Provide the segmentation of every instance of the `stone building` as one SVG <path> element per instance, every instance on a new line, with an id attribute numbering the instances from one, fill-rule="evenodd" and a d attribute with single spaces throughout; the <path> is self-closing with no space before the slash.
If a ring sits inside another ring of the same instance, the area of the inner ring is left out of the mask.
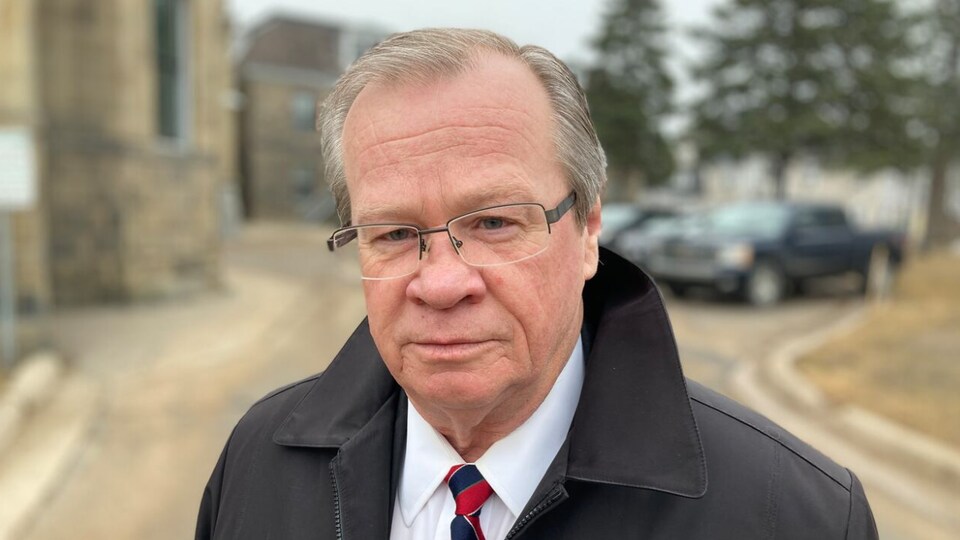
<path id="1" fill-rule="evenodd" d="M 222 0 L 32 0 L 0 0 L 0 128 L 14 127 L 28 132 L 35 150 L 39 197 L 34 207 L 14 213 L 17 297 L 22 322 L 54 306 L 117 301 L 123 302 L 180 295 L 211 286 L 218 278 L 221 197 L 234 176 L 234 120 L 227 103 L 232 82 L 232 68 L 229 56 L 230 29 Z"/>
<path id="2" fill-rule="evenodd" d="M 327 94 L 343 70 L 363 52 L 384 38 L 386 33 L 370 28 L 360 28 L 280 15 L 269 18 L 252 28 L 246 37 L 238 68 L 243 104 L 240 121 L 240 153 L 242 194 L 246 215 L 251 218 L 324 220 L 334 214 L 334 206 L 323 179 L 318 136 L 315 129 L 316 103 Z"/>

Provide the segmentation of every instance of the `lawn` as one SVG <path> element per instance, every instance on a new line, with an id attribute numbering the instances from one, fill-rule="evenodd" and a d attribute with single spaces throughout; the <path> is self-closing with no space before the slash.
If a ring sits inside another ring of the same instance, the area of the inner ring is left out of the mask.
<path id="1" fill-rule="evenodd" d="M 960 254 L 937 252 L 910 261 L 899 277 L 895 291 L 889 300 L 873 306 L 863 325 L 855 331 L 829 343 L 800 360 L 799 367 L 833 402 L 857 404 L 954 446 L 960 449 Z"/>

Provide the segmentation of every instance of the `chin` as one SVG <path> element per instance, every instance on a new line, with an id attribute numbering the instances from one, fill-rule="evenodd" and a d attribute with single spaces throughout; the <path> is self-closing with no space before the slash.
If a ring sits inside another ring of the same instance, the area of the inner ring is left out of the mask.
<path id="1" fill-rule="evenodd" d="M 494 393 L 487 389 L 475 384 L 471 384 L 462 377 L 456 377 L 456 380 L 449 380 L 454 377 L 445 376 L 425 387 L 420 388 L 418 394 L 421 399 L 434 406 L 449 410 L 457 410 L 474 409 L 488 407 L 495 399 Z"/>

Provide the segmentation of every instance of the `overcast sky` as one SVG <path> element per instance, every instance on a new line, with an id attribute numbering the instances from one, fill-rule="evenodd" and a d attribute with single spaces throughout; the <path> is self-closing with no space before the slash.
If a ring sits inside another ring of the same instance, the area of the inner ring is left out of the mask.
<path id="1" fill-rule="evenodd" d="M 545 47 L 569 63 L 582 66 L 593 60 L 589 42 L 597 33 L 609 0 L 486 0 L 482 1 L 428 0 L 227 0 L 228 8 L 237 24 L 236 30 L 241 34 L 273 13 L 297 15 L 329 21 L 374 26 L 388 32 L 403 31 L 417 28 L 443 26 L 484 28 L 504 34 L 520 44 L 535 44 Z M 684 66 L 702 54 L 697 42 L 689 36 L 691 27 L 708 25 L 710 18 L 710 11 L 722 0 L 662 0 L 671 32 L 668 65 L 676 78 L 676 97 L 679 103 L 687 103 L 696 92 L 694 86 L 687 81 Z M 682 129 L 682 115 L 667 121 L 668 132 L 675 133 Z"/>
<path id="2" fill-rule="evenodd" d="M 300 14 L 322 19 L 378 26 L 389 32 L 432 26 L 477 27 L 497 31 L 522 44 L 537 44 L 547 48 L 566 61 L 580 63 L 590 61 L 589 39 L 597 33 L 607 0 L 487 0 L 481 1 L 429 0 L 228 0 L 228 4 L 241 32 L 273 12 Z M 676 29 L 707 22 L 710 8 L 719 0 L 663 1 L 669 21 Z M 682 58 L 696 53 L 689 39 L 680 37 L 673 43 Z"/>

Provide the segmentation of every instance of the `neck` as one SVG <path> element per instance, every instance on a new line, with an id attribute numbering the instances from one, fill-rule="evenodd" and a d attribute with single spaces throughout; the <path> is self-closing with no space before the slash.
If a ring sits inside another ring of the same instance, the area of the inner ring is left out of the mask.
<path id="1" fill-rule="evenodd" d="M 502 406 L 489 409 L 476 409 L 448 411 L 427 405 L 422 405 L 413 396 L 409 396 L 411 403 L 429 424 L 435 428 L 450 444 L 466 463 L 476 462 L 493 444 L 507 436 L 525 422 L 536 410 L 544 400 L 552 386 L 527 397 L 522 408 Z M 505 415 L 500 411 L 510 411 Z"/>
<path id="2" fill-rule="evenodd" d="M 572 346 L 571 351 L 567 352 L 563 361 L 553 363 L 554 371 L 550 376 L 542 378 L 538 384 L 525 387 L 523 391 L 511 393 L 510 397 L 484 407 L 447 409 L 408 394 L 410 402 L 427 422 L 442 435 L 464 460 L 469 463 L 476 462 L 492 445 L 517 429 L 536 412 L 551 391 L 570 357 Z"/>
<path id="3" fill-rule="evenodd" d="M 455 419 L 445 425 L 434 425 L 438 430 L 465 461 L 469 463 L 475 462 L 486 453 L 493 444 L 510 434 L 528 419 L 545 398 L 545 394 L 532 400 L 532 405 L 526 410 L 515 410 L 510 418 L 499 420 L 495 418 L 486 417 L 480 423 L 473 425 L 469 422 L 457 422 L 460 418 Z"/>

